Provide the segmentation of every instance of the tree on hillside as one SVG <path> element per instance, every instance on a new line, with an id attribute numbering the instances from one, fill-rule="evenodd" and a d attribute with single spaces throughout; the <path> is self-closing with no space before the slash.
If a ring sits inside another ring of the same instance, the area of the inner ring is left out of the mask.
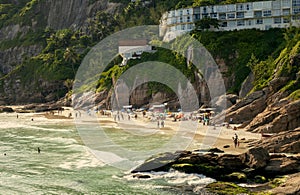
<path id="1" fill-rule="evenodd" d="M 79 61 L 79 57 L 77 53 L 75 52 L 73 48 L 67 47 L 64 53 L 64 57 L 65 61 L 69 62 L 71 63 L 74 74 L 75 76 L 75 71 L 74 64 L 75 64 Z"/>
<path id="2" fill-rule="evenodd" d="M 215 28 L 219 28 L 219 21 L 217 19 L 211 18 L 204 18 L 200 20 L 195 23 L 197 31 L 198 30 L 205 30 L 205 29 L 207 30 L 211 28 L 211 27 Z"/>

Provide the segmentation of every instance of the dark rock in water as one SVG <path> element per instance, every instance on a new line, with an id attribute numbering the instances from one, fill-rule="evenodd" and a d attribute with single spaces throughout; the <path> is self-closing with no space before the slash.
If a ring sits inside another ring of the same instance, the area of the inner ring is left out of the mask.
<path id="1" fill-rule="evenodd" d="M 133 178 L 146 179 L 152 178 L 148 175 L 140 174 L 135 174 L 134 173 Z"/>
<path id="2" fill-rule="evenodd" d="M 144 163 L 133 170 L 132 169 L 131 173 L 143 172 L 158 171 L 168 171 L 172 165 L 178 158 L 180 154 L 180 153 L 165 153 L 154 156 L 144 162 Z"/>
<path id="3" fill-rule="evenodd" d="M 270 160 L 270 158 L 269 154 L 267 150 L 261 147 L 257 148 L 253 148 L 249 149 L 246 153 L 240 155 L 243 163 L 251 168 L 253 168 L 257 169 L 262 168 L 266 166 L 268 161 Z"/>
<path id="4" fill-rule="evenodd" d="M 218 179 L 219 179 L 222 174 L 224 174 L 224 167 L 223 167 L 216 165 L 206 163 L 198 164 L 193 164 L 183 163 L 181 164 L 173 164 L 172 167 L 174 169 L 182 172 L 189 173 L 193 173 L 204 174 L 204 175 Z"/>
<path id="5" fill-rule="evenodd" d="M 0 112 L 4 112 L 11 113 L 15 111 L 10 107 L 0 107 Z"/>

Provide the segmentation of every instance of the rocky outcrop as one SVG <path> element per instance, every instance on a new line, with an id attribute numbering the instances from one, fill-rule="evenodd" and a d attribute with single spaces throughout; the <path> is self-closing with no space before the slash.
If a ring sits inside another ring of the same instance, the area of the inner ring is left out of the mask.
<path id="1" fill-rule="evenodd" d="M 5 112 L 10 113 L 15 111 L 10 107 L 6 107 L 0 106 L 0 114 L 1 112 Z"/>
<path id="2" fill-rule="evenodd" d="M 300 178 L 300 173 L 296 173 L 288 176 L 287 177 L 286 181 L 282 182 L 279 186 L 274 188 L 275 189 L 267 190 L 266 193 L 268 193 L 280 195 L 295 195 L 299 194 L 300 186 L 299 188 Z"/>
<path id="3" fill-rule="evenodd" d="M 228 123 L 230 118 L 232 118 L 232 122 L 237 124 L 244 123 L 248 123 L 255 117 L 265 109 L 267 105 L 265 103 L 267 98 L 268 90 L 260 90 L 262 91 L 257 91 L 248 95 L 248 96 L 241 100 L 225 111 L 218 115 L 214 119 L 216 123 L 220 123 L 221 122 L 219 118 L 221 118 L 225 114 L 226 118 L 227 119 L 225 119 Z"/>
<path id="4" fill-rule="evenodd" d="M 8 74 L 9 73 L 18 65 L 22 63 L 24 59 L 29 58 L 35 56 L 41 52 L 42 48 L 42 46 L 38 45 L 33 45 L 29 46 L 22 46 L 11 48 L 1 51 L 0 52 L 0 72 L 4 74 Z"/>
<path id="5" fill-rule="evenodd" d="M 113 13 L 117 10 L 120 5 L 121 4 L 111 3 L 107 0 L 100 0 L 102 1 L 97 0 L 91 3 L 91 1 L 73 0 L 63 1 L 65 0 L 51 0 L 45 2 L 44 9 L 42 10 L 47 10 L 46 16 L 47 20 L 47 26 L 54 29 L 73 28 L 78 28 L 84 26 L 88 18 L 91 18 L 96 15 L 97 12 L 102 10 L 105 12 Z"/>
<path id="6" fill-rule="evenodd" d="M 300 149 L 300 128 L 296 128 L 298 129 L 287 131 L 281 132 L 272 136 L 268 138 L 264 138 L 256 143 L 255 147 L 262 147 L 273 153 L 299 153 Z"/>
<path id="7" fill-rule="evenodd" d="M 267 108 L 261 113 L 257 115 L 247 127 L 248 130 L 252 130 L 256 132 L 278 133 L 282 131 L 285 131 L 294 129 L 300 126 L 300 100 L 291 102 L 286 99 L 282 99 L 284 100 L 279 101 L 275 104 L 273 104 Z"/>
<path id="8" fill-rule="evenodd" d="M 254 86 L 253 87 L 254 78 L 254 74 L 251 72 L 248 76 L 244 81 L 241 86 L 240 92 L 239 93 L 239 97 L 242 98 L 246 97 L 249 92 L 251 91 Z"/>
<path id="9" fill-rule="evenodd" d="M 283 156 L 285 157 L 277 157 L 270 159 L 270 160 L 267 165 L 267 166 L 264 167 L 264 171 L 269 174 L 274 174 L 274 173 L 283 175 L 286 174 L 298 172 L 300 171 L 300 157 L 289 157 Z"/>
<path id="10" fill-rule="evenodd" d="M 242 162 L 248 166 L 248 167 L 257 169 L 265 167 L 270 159 L 270 157 L 268 151 L 262 147 L 256 147 L 250 149 L 245 153 L 241 155 L 242 159 Z"/>
<path id="11" fill-rule="evenodd" d="M 300 171 L 300 157 L 294 156 L 289 157 L 285 155 L 269 155 L 266 149 L 260 147 L 249 149 L 247 152 L 239 155 L 225 154 L 219 155 L 211 153 L 201 154 L 188 151 L 181 151 L 173 153 L 164 153 L 152 157 L 130 172 L 143 175 L 144 172 L 159 171 L 169 171 L 171 168 L 182 172 L 203 174 L 218 180 L 225 181 L 246 181 L 250 180 L 254 182 L 268 182 L 265 178 L 287 174 L 292 174 Z M 148 174 L 144 176 L 148 178 Z"/>

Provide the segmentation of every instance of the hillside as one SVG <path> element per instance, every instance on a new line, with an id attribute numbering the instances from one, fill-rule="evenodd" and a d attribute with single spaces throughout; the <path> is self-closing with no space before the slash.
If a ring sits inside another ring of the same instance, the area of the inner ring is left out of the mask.
<path id="1" fill-rule="evenodd" d="M 1 52 L 0 67 L 0 104 L 38 103 L 56 101 L 62 98 L 70 91 L 76 72 L 83 58 L 96 43 L 115 32 L 132 26 L 158 24 L 161 14 L 170 9 L 182 6 L 198 5 L 200 1 L 188 1 L 184 3 L 180 1 L 152 1 L 148 4 L 141 2 L 130 3 L 130 1 L 83 1 L 76 0 L 66 1 L 58 0 L 49 1 L 1 1 L 1 17 L 0 21 L 1 33 L 0 54 Z M 287 72 L 287 76 L 293 76 L 287 79 L 287 83 L 281 83 L 285 88 L 281 90 L 297 99 L 297 81 L 293 75 L 297 71 L 297 67 L 278 68 L 277 64 L 287 64 L 286 56 L 292 51 L 297 55 L 297 49 L 290 50 L 297 45 L 298 29 L 272 29 L 268 31 L 249 30 L 224 32 L 195 31 L 190 34 L 201 42 L 213 56 L 223 75 L 227 92 L 243 97 L 251 91 L 261 90 L 273 79 L 281 77 L 282 72 Z M 182 71 L 192 82 L 197 91 L 200 104 L 209 104 L 211 98 L 205 93 L 200 93 L 207 90 L 204 81 L 196 75 L 193 68 L 188 68 L 184 57 L 167 50 L 158 47 L 156 54 L 143 54 L 141 61 L 131 60 L 126 67 L 119 67 L 120 59 L 116 58 L 107 72 L 99 80 L 97 91 L 106 96 L 110 94 L 112 83 L 112 75 L 117 75 L 142 61 L 158 61 L 170 64 Z M 139 86 L 131 98 L 131 103 L 137 106 L 143 106 L 158 98 L 164 102 L 177 100 L 172 91 L 166 87 L 156 83 Z M 244 80 L 254 73 L 254 83 L 243 84 Z M 275 70 L 279 73 L 272 79 Z"/>

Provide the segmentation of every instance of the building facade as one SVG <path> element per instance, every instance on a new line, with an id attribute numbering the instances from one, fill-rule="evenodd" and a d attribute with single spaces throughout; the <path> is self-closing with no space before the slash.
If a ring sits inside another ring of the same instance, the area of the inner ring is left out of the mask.
<path id="1" fill-rule="evenodd" d="M 123 60 L 121 65 L 123 66 L 127 64 L 128 60 L 133 59 L 139 59 L 141 56 L 143 52 L 149 52 L 153 51 L 153 50 L 152 46 L 148 44 L 148 40 L 144 39 L 139 39 L 141 40 L 135 39 L 137 40 L 120 40 L 119 42 L 119 46 L 118 51 L 119 49 L 119 54 L 122 56 Z"/>
<path id="2" fill-rule="evenodd" d="M 219 20 L 219 26 L 218 30 L 213 28 L 209 30 L 222 31 L 249 29 L 254 28 L 262 30 L 267 30 L 271 28 L 285 28 L 291 25 L 296 26 L 300 24 L 300 0 L 275 0 L 273 1 L 263 1 L 242 3 L 222 5 L 200 6 L 202 7 L 186 8 L 169 11 L 162 16 L 160 24 L 160 35 L 163 36 L 165 41 L 171 40 L 180 35 L 195 29 L 195 23 L 204 18 L 211 18 Z"/>

